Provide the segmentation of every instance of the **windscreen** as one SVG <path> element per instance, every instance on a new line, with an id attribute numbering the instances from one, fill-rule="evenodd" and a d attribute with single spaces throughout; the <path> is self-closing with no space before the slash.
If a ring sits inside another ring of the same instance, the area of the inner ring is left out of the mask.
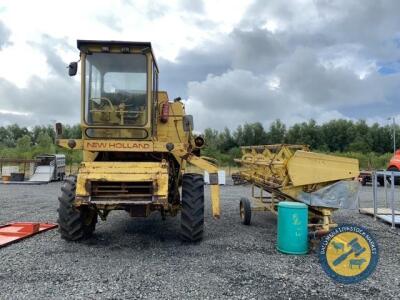
<path id="1" fill-rule="evenodd" d="M 101 53 L 94 53 L 86 56 L 86 73 L 85 78 L 86 86 L 85 97 L 86 101 L 85 106 L 85 114 L 86 122 L 90 125 L 125 126 L 142 126 L 146 124 L 147 118 L 147 87 L 146 56 L 141 54 L 123 54 Z"/>

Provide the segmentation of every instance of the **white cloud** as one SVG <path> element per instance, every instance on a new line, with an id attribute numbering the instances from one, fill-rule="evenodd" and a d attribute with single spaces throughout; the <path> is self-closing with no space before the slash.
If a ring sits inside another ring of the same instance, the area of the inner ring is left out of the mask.
<path id="1" fill-rule="evenodd" d="M 281 25 L 275 20 L 267 20 L 264 25 L 261 26 L 262 29 L 265 29 L 271 32 L 271 33 L 275 33 L 276 31 L 280 29 L 281 30 L 283 29 Z"/>
<path id="2" fill-rule="evenodd" d="M 68 122 L 79 121 L 79 86 L 77 80 L 68 78 L 64 68 L 69 62 L 77 59 L 76 39 L 102 39 L 152 41 L 161 68 L 160 82 L 170 93 L 170 97 L 187 96 L 186 107 L 194 115 L 197 128 L 213 127 L 222 128 L 226 126 L 234 128 L 240 123 L 259 121 L 267 125 L 277 117 L 290 124 L 313 118 L 320 122 L 336 118 L 356 118 L 360 116 L 369 120 L 384 120 L 386 115 L 399 113 L 398 103 L 400 74 L 384 75 L 379 73 L 381 65 L 400 61 L 399 40 L 400 34 L 399 1 L 384 1 L 366 0 L 362 2 L 349 0 L 327 1 L 296 1 L 289 5 L 283 1 L 269 1 L 267 6 L 263 0 L 243 1 L 189 1 L 185 0 L 165 1 L 126 0 L 114 1 L 39 1 L 26 1 L 22 10 L 19 1 L 3 0 L 0 17 L 6 29 L 0 32 L 0 112 L 3 120 L 23 122 L 23 116 L 30 122 L 44 123 L 56 118 Z"/>
<path id="3" fill-rule="evenodd" d="M 336 110 L 321 106 L 316 106 L 303 100 L 295 95 L 291 95 L 289 91 L 283 91 L 279 89 L 271 89 L 269 86 L 262 83 L 266 81 L 263 75 L 258 76 L 249 71 L 239 70 L 231 70 L 220 76 L 209 75 L 205 81 L 201 82 L 189 82 L 189 98 L 186 104 L 186 111 L 195 115 L 195 125 L 198 130 L 203 130 L 208 127 L 219 129 L 226 127 L 234 128 L 240 124 L 247 122 L 255 122 L 259 121 L 267 126 L 273 121 L 278 118 L 285 121 L 289 125 L 313 118 L 320 123 L 336 118 L 345 118 L 345 116 Z"/>
<path id="4" fill-rule="evenodd" d="M 17 116 L 29 116 L 30 114 L 31 113 L 25 112 L 20 112 L 10 111 L 4 110 L 0 110 L 0 114 L 7 115 L 7 114 Z"/>

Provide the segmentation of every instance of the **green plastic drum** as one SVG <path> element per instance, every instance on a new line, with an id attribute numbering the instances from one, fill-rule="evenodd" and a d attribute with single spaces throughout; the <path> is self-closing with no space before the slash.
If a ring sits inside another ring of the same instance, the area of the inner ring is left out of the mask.
<path id="1" fill-rule="evenodd" d="M 278 215 L 277 248 L 280 252 L 288 254 L 306 254 L 308 251 L 308 207 L 304 203 L 283 201 L 278 204 Z"/>

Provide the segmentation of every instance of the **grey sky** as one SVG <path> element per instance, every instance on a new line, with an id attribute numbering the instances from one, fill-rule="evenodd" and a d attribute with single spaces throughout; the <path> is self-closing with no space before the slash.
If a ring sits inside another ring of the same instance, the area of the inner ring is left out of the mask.
<path id="1" fill-rule="evenodd" d="M 4 24 L 0 19 L 0 51 L 5 45 L 6 47 L 8 43 L 9 44 L 10 31 Z"/>
<path id="2" fill-rule="evenodd" d="M 220 129 L 226 126 L 233 128 L 242 123 L 259 121 L 267 126 L 277 117 L 290 124 L 312 118 L 322 123 L 334 118 L 363 118 L 370 122 L 386 122 L 388 115 L 399 115 L 400 59 L 400 2 L 395 0 L 337 1 L 253 1 L 239 4 L 229 1 L 165 1 L 145 2 L 130 0 L 107 6 L 103 4 L 93 9 L 87 4 L 74 18 L 78 24 L 66 24 L 60 12 L 74 11 L 73 4 L 66 3 L 58 10 L 50 5 L 47 12 L 33 21 L 31 30 L 14 22 L 16 10 L 12 1 L 6 1 L 5 9 L 0 10 L 0 63 L 6 67 L 0 73 L 0 125 L 15 122 L 27 125 L 58 120 L 71 123 L 79 121 L 79 82 L 67 76 L 66 67 L 69 61 L 77 60 L 76 39 L 81 38 L 152 41 L 160 67 L 160 86 L 169 92 L 170 98 L 181 96 L 185 99 L 187 111 L 194 114 L 196 129 L 201 130 L 209 126 Z M 31 50 L 32 56 L 16 60 L 14 52 Z M 45 26 L 50 15 L 59 20 L 50 28 Z M 11 67 L 12 63 L 21 70 L 20 74 Z"/>

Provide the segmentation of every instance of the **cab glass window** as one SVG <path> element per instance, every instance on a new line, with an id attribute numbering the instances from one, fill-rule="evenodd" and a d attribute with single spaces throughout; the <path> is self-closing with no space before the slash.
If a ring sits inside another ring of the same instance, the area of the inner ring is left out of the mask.
<path id="1" fill-rule="evenodd" d="M 85 120 L 89 125 L 128 126 L 144 126 L 147 121 L 147 113 L 148 109 L 147 100 L 147 69 L 146 56 L 141 54 L 124 54 L 102 53 L 94 53 L 86 56 L 86 70 L 85 83 L 86 87 L 85 96 Z"/>

